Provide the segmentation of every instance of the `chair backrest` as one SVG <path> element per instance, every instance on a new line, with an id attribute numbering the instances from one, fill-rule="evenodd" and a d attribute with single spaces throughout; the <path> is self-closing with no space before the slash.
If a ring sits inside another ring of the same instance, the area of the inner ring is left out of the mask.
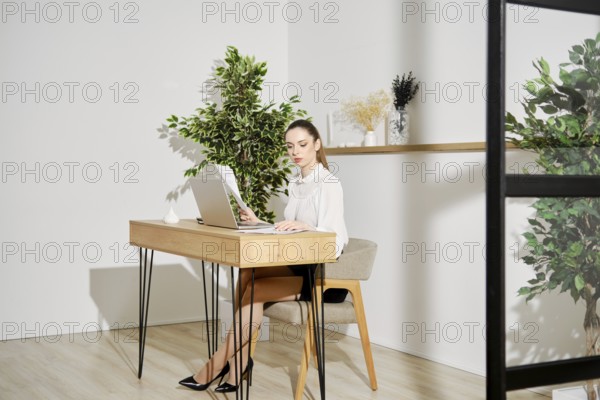
<path id="1" fill-rule="evenodd" d="M 372 271 L 377 250 L 377 244 L 369 240 L 356 238 L 350 238 L 348 243 L 344 249 L 343 253 L 339 258 L 337 263 L 326 263 L 325 268 L 325 278 L 332 279 L 363 280 L 369 279 Z"/>

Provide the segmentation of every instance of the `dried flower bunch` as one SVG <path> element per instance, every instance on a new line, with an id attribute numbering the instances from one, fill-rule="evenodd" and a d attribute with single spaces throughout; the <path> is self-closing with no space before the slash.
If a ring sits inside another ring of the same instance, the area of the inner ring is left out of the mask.
<path id="1" fill-rule="evenodd" d="M 394 95 L 394 105 L 396 109 L 400 108 L 404 108 L 408 103 L 413 98 L 417 91 L 419 87 L 419 83 L 414 84 L 415 77 L 412 76 L 412 72 L 411 70 L 406 78 L 404 73 L 400 81 L 398 74 L 392 83 L 392 88 Z"/>
<path id="2" fill-rule="evenodd" d="M 387 112 L 387 108 L 391 102 L 390 96 L 383 90 L 379 90 L 370 94 L 365 98 L 353 98 L 342 103 L 342 112 L 351 120 L 356 124 L 361 126 L 367 131 L 374 131 L 384 118 Z"/>

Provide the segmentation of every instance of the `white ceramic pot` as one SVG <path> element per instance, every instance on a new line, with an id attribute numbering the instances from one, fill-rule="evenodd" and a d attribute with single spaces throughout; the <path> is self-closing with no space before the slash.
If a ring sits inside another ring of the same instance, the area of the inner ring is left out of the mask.
<path id="1" fill-rule="evenodd" d="M 365 134 L 364 141 L 364 146 L 376 146 L 377 144 L 377 137 L 376 137 L 374 132 L 373 131 L 369 131 Z"/>

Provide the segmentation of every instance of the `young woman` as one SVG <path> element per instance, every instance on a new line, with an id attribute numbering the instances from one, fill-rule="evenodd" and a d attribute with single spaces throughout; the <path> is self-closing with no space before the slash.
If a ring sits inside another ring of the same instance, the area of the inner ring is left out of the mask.
<path id="1" fill-rule="evenodd" d="M 338 258 L 349 239 L 344 220 L 342 187 L 338 180 L 329 170 L 319 132 L 313 124 L 305 120 L 297 120 L 290 125 L 284 134 L 288 153 L 293 162 L 299 167 L 300 173 L 291 180 L 288 189 L 289 198 L 284 213 L 284 220 L 275 224 L 276 230 L 316 230 L 336 233 L 337 254 Z M 303 300 L 310 300 L 311 294 L 308 279 L 309 268 L 305 266 L 261 268 L 255 269 L 255 277 L 252 321 L 250 321 L 250 296 L 251 270 L 240 270 L 239 284 L 242 291 L 242 317 L 243 327 L 251 323 L 253 327 L 259 327 L 262 321 L 264 304 L 268 302 Z M 228 332 L 225 343 L 196 374 L 180 381 L 180 384 L 195 390 L 205 390 L 218 379 L 222 379 L 230 372 L 227 381 L 216 388 L 216 392 L 232 392 L 237 390 L 236 375 L 231 368 L 238 362 L 240 353 L 244 372 L 242 379 L 251 376 L 253 364 L 252 359 L 248 359 L 248 338 L 244 338 L 243 348 L 234 355 L 234 340 L 232 332 Z M 252 210 L 240 211 L 242 220 L 255 221 L 259 220 Z M 239 326 L 235 331 L 240 332 Z"/>

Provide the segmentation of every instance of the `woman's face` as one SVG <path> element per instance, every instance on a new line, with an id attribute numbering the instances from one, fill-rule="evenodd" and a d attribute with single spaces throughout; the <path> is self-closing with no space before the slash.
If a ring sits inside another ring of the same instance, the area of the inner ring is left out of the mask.
<path id="1" fill-rule="evenodd" d="M 300 167 L 303 173 L 309 171 L 317 161 L 317 152 L 320 148 L 321 144 L 319 139 L 315 141 L 305 128 L 297 127 L 288 131 L 285 137 L 288 154 L 294 163 Z"/>

